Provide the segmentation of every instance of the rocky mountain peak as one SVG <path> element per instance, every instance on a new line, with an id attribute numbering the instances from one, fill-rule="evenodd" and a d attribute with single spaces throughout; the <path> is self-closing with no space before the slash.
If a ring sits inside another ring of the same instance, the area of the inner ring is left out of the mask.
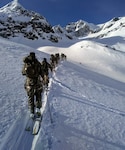
<path id="1" fill-rule="evenodd" d="M 26 10 L 25 9 L 18 1 L 19 0 L 13 0 L 13 1 L 4 6 L 0 9 L 0 12 L 3 12 L 7 14 L 12 13 L 18 13 L 22 10 Z"/>
<path id="2" fill-rule="evenodd" d="M 37 13 L 33 11 L 30 11 L 26 9 L 20 4 L 19 4 L 18 0 L 13 0 L 13 1 L 4 6 L 5 7 L 0 8 L 0 36 L 10 39 L 17 37 L 15 38 L 22 36 L 31 40 L 36 40 L 40 38 L 43 39 L 48 39 L 54 41 L 58 41 L 57 37 L 54 34 L 54 32 L 51 25 L 48 22 L 45 17 L 44 17 Z"/>
<path id="3" fill-rule="evenodd" d="M 64 38 L 70 39 L 71 40 L 75 38 L 88 37 L 88 36 L 92 38 L 102 38 L 108 36 L 115 33 L 120 34 L 123 27 L 124 29 L 125 25 L 125 17 L 119 18 L 115 18 L 112 20 L 101 25 L 95 25 L 82 20 L 80 20 L 76 22 L 72 22 L 62 28 L 60 25 L 54 26 L 52 27 L 45 17 L 36 12 L 25 9 L 18 1 L 19 0 L 14 0 L 9 3 L 0 9 L 0 36 L 10 39 L 23 37 L 30 40 L 36 40 L 40 39 L 44 40 L 45 39 L 49 40 L 53 42 L 58 42 L 58 41 L 63 39 Z"/>

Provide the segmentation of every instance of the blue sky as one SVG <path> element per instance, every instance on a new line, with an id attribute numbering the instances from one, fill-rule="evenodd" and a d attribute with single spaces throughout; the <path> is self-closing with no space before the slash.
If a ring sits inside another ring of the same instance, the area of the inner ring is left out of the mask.
<path id="1" fill-rule="evenodd" d="M 51 25 L 56 25 L 61 24 L 59 25 L 64 26 L 71 22 L 75 22 L 81 19 L 88 22 L 89 23 L 99 24 L 104 23 L 115 17 L 119 17 L 125 16 L 125 0 L 18 0 L 21 5 L 25 8 L 29 10 L 32 10 L 39 13 L 44 16 Z M 0 0 L 0 7 L 1 7 L 12 1 L 13 0 Z"/>

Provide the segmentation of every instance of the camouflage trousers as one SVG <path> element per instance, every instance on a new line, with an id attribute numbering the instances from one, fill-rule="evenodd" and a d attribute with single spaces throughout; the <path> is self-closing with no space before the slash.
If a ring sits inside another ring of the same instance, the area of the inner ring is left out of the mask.
<path id="1" fill-rule="evenodd" d="M 42 86 L 39 80 L 36 82 L 33 83 L 35 84 L 30 84 L 29 79 L 26 80 L 25 88 L 27 92 L 28 100 L 28 106 L 31 113 L 34 113 L 35 109 L 34 111 L 35 107 L 40 108 L 42 107 L 42 89 L 43 91 Z"/>
<path id="2" fill-rule="evenodd" d="M 44 74 L 43 81 L 44 86 L 47 86 L 48 88 L 49 80 L 49 76 L 46 74 Z"/>

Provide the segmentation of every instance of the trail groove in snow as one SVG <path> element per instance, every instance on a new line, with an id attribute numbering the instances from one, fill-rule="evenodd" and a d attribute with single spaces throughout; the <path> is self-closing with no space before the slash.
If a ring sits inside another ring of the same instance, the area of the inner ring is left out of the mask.
<path id="1" fill-rule="evenodd" d="M 121 150 L 125 150 L 125 141 L 124 143 L 125 135 L 125 123 L 124 98 L 125 94 L 123 91 L 125 87 L 116 86 L 122 84 L 118 81 L 113 80 L 96 73 L 90 71 L 82 67 L 73 64 L 69 62 L 66 62 L 62 64 L 64 65 L 60 65 L 53 80 L 53 87 L 50 93 L 48 98 L 50 103 L 54 121 L 52 125 L 48 122 L 49 126 L 45 125 L 44 130 L 49 137 L 50 144 L 49 145 L 51 150 L 58 150 L 58 149 L 62 150 L 66 149 L 75 150 L 79 150 L 84 148 L 86 150 L 95 150 L 100 149 L 105 150 L 105 149 Z M 39 145 L 46 137 L 42 137 L 44 138 L 38 141 Z M 94 76 L 89 73 L 91 72 Z"/>

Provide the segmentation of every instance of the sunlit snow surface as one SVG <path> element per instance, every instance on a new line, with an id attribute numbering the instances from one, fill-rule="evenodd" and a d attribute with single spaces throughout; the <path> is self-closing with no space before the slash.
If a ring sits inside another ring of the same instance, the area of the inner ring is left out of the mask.
<path id="1" fill-rule="evenodd" d="M 107 47 L 101 43 L 85 40 L 69 46 L 59 45 L 55 47 L 53 46 L 46 46 L 36 49 L 2 39 L 0 39 L 0 107 L 1 105 L 0 114 L 0 150 L 28 150 L 32 149 L 39 150 L 43 149 L 46 150 L 116 150 L 125 150 L 125 84 L 125 80 L 124 76 L 125 72 L 124 66 L 125 62 L 125 57 L 124 52 L 120 52 Z M 22 76 L 21 72 L 23 64 L 23 57 L 29 54 L 30 51 L 35 51 L 40 62 L 45 56 L 49 62 L 50 54 L 59 52 L 67 55 L 67 60 L 60 62 L 54 73 L 50 73 L 50 86 L 47 96 L 44 92 L 43 99 L 43 111 L 44 109 L 43 120 L 41 125 L 41 129 L 38 135 L 34 136 L 25 131 L 25 126 L 28 119 L 28 113 L 27 98 L 24 86 L 25 77 Z"/>

